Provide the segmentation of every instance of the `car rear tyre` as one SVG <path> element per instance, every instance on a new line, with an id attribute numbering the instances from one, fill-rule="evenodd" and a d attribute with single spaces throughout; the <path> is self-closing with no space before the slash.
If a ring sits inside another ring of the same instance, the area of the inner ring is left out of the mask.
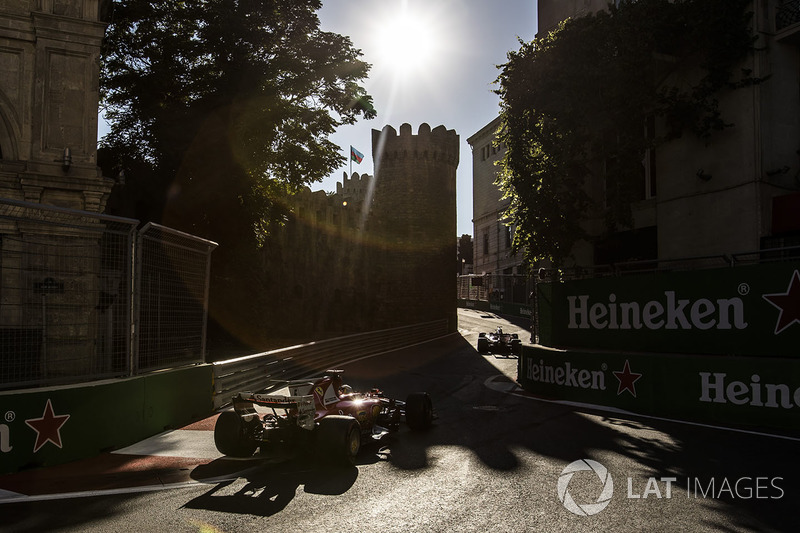
<path id="1" fill-rule="evenodd" d="M 316 448 L 317 456 L 325 462 L 340 465 L 353 465 L 360 450 L 361 442 L 360 424 L 352 416 L 330 415 L 320 420 L 316 433 Z"/>
<path id="2" fill-rule="evenodd" d="M 219 452 L 225 455 L 233 457 L 248 457 L 252 456 L 258 446 L 256 442 L 248 438 L 246 425 L 241 417 L 235 411 L 225 411 L 219 415 L 214 428 L 214 439 L 215 445 Z"/>
<path id="3" fill-rule="evenodd" d="M 432 401 L 427 393 L 422 392 L 418 393 L 413 393 L 408 396 L 405 407 L 406 422 L 412 430 L 422 430 L 431 426 L 433 418 L 433 414 Z"/>

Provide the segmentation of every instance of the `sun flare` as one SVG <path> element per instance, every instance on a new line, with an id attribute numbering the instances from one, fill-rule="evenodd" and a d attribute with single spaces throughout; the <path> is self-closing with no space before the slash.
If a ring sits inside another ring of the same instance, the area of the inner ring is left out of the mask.
<path id="1" fill-rule="evenodd" d="M 430 63 L 430 59 L 436 54 L 436 36 L 430 24 L 425 20 L 410 13 L 404 12 L 394 17 L 387 17 L 384 24 L 379 25 L 376 29 L 375 41 L 378 54 L 376 66 L 401 74 L 409 74 L 420 71 Z"/>

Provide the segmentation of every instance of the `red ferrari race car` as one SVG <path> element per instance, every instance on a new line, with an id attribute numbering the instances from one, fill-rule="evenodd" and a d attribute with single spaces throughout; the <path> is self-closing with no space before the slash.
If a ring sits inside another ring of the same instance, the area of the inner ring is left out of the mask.
<path id="1" fill-rule="evenodd" d="M 250 457 L 259 447 L 262 454 L 302 450 L 311 453 L 326 461 L 352 464 L 361 447 L 362 439 L 368 438 L 379 439 L 391 431 L 398 430 L 402 419 L 413 430 L 425 429 L 431 425 L 434 417 L 431 399 L 427 393 L 411 393 L 405 401 L 386 398 L 380 390 L 375 388 L 366 393 L 353 392 L 351 388 L 343 383 L 340 371 L 327 371 L 323 377 L 286 382 L 290 395 L 262 394 L 242 391 L 232 397 L 233 411 L 222 412 L 217 420 L 214 431 L 215 444 L 220 453 L 233 457 Z M 257 411 L 256 406 L 260 406 L 262 412 Z"/>

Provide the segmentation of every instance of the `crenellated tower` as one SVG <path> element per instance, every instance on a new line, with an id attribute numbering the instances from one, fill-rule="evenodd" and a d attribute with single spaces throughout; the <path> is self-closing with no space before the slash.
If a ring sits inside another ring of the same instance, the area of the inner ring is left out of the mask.
<path id="1" fill-rule="evenodd" d="M 398 132 L 390 126 L 372 132 L 372 147 L 375 164 L 375 190 L 368 229 L 372 242 L 376 243 L 371 254 L 371 271 L 373 290 L 379 301 L 379 316 L 386 325 L 419 322 L 447 317 L 455 329 L 456 297 L 452 274 L 455 270 L 456 251 L 456 172 L 459 159 L 459 137 L 455 131 L 439 126 L 432 130 L 428 124 L 423 123 L 415 136 L 409 124 L 403 124 Z"/>
<path id="2" fill-rule="evenodd" d="M 289 199 L 292 213 L 282 231 L 274 235 L 264 246 L 263 265 L 267 313 L 263 313 L 265 322 L 258 334 L 271 324 L 317 336 L 321 333 L 330 336 L 395 327 L 448 318 L 451 328 L 456 328 L 456 285 L 453 278 L 456 259 L 456 170 L 459 158 L 459 137 L 454 131 L 439 127 L 433 130 L 425 123 L 420 126 L 418 134 L 413 136 L 410 125 L 404 124 L 399 133 L 389 126 L 373 133 L 373 159 L 376 163 L 375 175 L 345 174 L 334 195 L 306 188 Z"/>
<path id="3" fill-rule="evenodd" d="M 373 182 L 373 176 L 366 174 L 361 175 L 354 173 L 349 178 L 345 171 L 342 183 L 337 183 L 337 188 L 336 195 L 350 204 L 362 205 L 366 199 L 371 195 L 371 190 Z"/>

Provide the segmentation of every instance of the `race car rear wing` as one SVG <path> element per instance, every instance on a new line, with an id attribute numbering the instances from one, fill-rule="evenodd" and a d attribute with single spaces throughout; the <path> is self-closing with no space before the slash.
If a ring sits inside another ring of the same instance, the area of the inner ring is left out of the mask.
<path id="1" fill-rule="evenodd" d="M 273 409 L 280 409 L 289 412 L 296 410 L 298 426 L 304 429 L 313 430 L 315 413 L 313 396 L 309 395 L 288 396 L 263 394 L 248 392 L 238 392 L 232 399 L 234 410 L 245 419 L 259 416 L 254 407 L 256 405 Z"/>
<path id="2" fill-rule="evenodd" d="M 334 376 L 341 376 L 344 371 L 339 369 L 329 369 L 324 372 L 324 375 L 316 377 L 309 377 L 305 379 L 293 380 L 272 380 L 268 381 L 273 385 L 279 385 L 288 388 L 291 396 L 304 396 L 310 394 L 312 389 L 316 383 Z"/>

